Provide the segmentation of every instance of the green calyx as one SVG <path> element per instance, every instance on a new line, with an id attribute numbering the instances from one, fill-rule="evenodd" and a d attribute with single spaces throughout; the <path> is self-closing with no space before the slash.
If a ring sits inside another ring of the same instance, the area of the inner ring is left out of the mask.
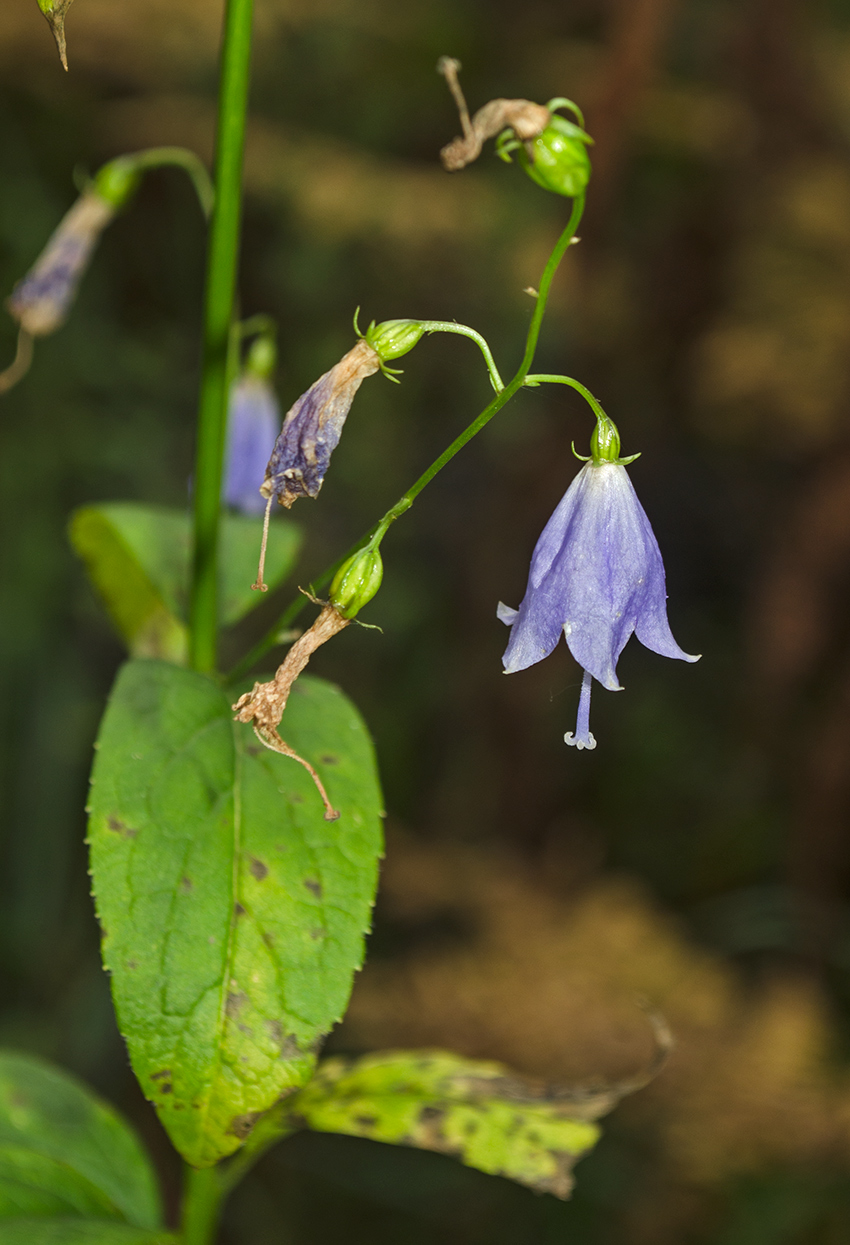
<path id="1" fill-rule="evenodd" d="M 93 179 L 92 186 L 93 190 L 112 207 L 117 211 L 124 207 L 137 188 L 141 179 L 141 172 L 134 157 L 123 156 L 115 159 L 102 166 Z"/>
<path id="2" fill-rule="evenodd" d="M 553 112 L 549 124 L 536 138 L 522 142 L 516 138 L 513 130 L 507 129 L 499 135 L 496 144 L 496 153 L 507 162 L 511 162 L 512 154 L 516 150 L 520 164 L 529 177 L 544 189 L 573 199 L 585 190 L 591 175 L 591 165 L 586 147 L 594 141 L 581 126 Z M 546 106 L 551 110 L 558 107 L 570 107 L 583 125 L 582 114 L 570 100 L 553 99 Z"/>
<path id="3" fill-rule="evenodd" d="M 591 462 L 596 466 L 608 464 L 626 466 L 640 457 L 639 453 L 624 458 L 620 457 L 621 444 L 618 429 L 612 420 L 600 410 L 596 412 L 597 422 L 591 437 L 590 456 L 578 455 L 573 444 L 573 454 L 582 461 Z"/>
<path id="4" fill-rule="evenodd" d="M 253 341 L 248 352 L 244 367 L 244 373 L 251 377 L 262 380 L 268 380 L 274 371 L 277 361 L 277 348 L 274 338 L 269 334 L 262 334 Z"/>
<path id="5" fill-rule="evenodd" d="M 383 565 L 378 545 L 371 544 L 359 550 L 340 567 L 331 583 L 329 600 L 343 618 L 351 619 L 375 596 L 381 585 L 383 574 Z"/>
<path id="6" fill-rule="evenodd" d="M 401 357 L 417 345 L 425 331 L 423 322 L 410 319 L 387 320 L 377 325 L 373 320 L 365 335 L 365 340 L 372 346 L 382 363 Z"/>

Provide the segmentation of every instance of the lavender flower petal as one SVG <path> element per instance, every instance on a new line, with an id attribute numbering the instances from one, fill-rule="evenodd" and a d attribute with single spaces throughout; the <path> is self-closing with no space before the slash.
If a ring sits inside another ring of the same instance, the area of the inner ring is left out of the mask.
<path id="1" fill-rule="evenodd" d="M 314 383 L 296 402 L 288 412 L 268 464 L 262 490 L 265 497 L 276 495 L 281 505 L 289 508 L 299 496 L 317 496 L 356 392 L 364 379 L 378 371 L 380 364 L 379 356 L 365 340 L 361 340 L 343 359 Z"/>
<path id="2" fill-rule="evenodd" d="M 266 464 L 273 449 L 280 422 L 279 404 L 273 390 L 267 381 L 256 376 L 244 375 L 231 388 L 228 418 L 228 438 L 223 498 L 227 504 L 247 515 L 263 515 L 266 503 L 260 491 L 265 475 Z"/>
<path id="3" fill-rule="evenodd" d="M 645 646 L 662 655 L 692 662 L 699 659 L 684 652 L 673 638 L 667 619 L 665 573 L 657 542 L 623 465 L 614 461 L 589 462 L 575 478 L 541 534 L 533 554 L 526 593 L 516 613 L 500 604 L 498 616 L 513 629 L 503 660 L 507 674 L 524 669 L 552 653 L 563 629 L 570 651 L 585 671 L 576 734 L 566 736 L 566 741 L 582 749 L 596 746 L 589 729 L 590 680 L 593 676 L 609 690 L 621 690 L 615 670 L 619 657 L 633 631 Z"/>
<path id="4" fill-rule="evenodd" d="M 79 197 L 51 236 L 41 254 L 29 272 L 17 283 L 7 303 L 10 313 L 30 336 L 43 336 L 52 333 L 64 323 L 94 248 L 103 230 L 116 213 L 114 207 L 94 191 L 88 191 Z"/>

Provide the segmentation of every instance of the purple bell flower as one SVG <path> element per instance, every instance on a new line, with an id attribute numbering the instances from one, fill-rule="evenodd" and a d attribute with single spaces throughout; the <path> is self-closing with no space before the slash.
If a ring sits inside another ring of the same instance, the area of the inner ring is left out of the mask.
<path id="1" fill-rule="evenodd" d="M 617 660 L 633 632 L 644 646 L 663 656 L 694 662 L 699 658 L 685 653 L 674 640 L 667 618 L 665 573 L 659 548 L 648 520 L 619 456 L 619 439 L 615 430 L 608 457 L 599 457 L 596 437 L 593 456 L 574 479 L 539 538 L 533 553 L 527 589 L 518 611 L 499 603 L 497 616 L 513 629 L 503 660 L 505 673 L 514 673 L 535 664 L 553 651 L 563 630 L 569 650 L 584 670 L 576 730 L 565 735 L 565 742 L 580 749 L 595 749 L 596 741 L 589 729 L 590 692 L 593 677 L 609 690 L 621 690 L 616 671 Z"/>
<path id="2" fill-rule="evenodd" d="M 223 500 L 230 506 L 246 515 L 263 515 L 267 503 L 260 492 L 265 475 L 266 465 L 272 452 L 281 422 L 280 408 L 273 390 L 267 379 L 248 373 L 239 378 L 231 387 L 228 420 L 228 435 Z"/>

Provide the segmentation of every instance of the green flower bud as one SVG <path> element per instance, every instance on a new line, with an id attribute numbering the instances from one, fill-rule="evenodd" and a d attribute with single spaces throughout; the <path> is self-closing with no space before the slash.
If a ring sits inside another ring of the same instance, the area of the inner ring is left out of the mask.
<path id="1" fill-rule="evenodd" d="M 620 455 L 620 437 L 617 427 L 608 416 L 597 416 L 597 423 L 591 438 L 591 455 L 594 463 L 612 462 L 618 463 Z"/>
<path id="2" fill-rule="evenodd" d="M 141 178 L 141 174 L 133 157 L 124 156 L 115 159 L 102 166 L 93 179 L 93 188 L 98 195 L 116 211 L 122 208 L 137 188 Z"/>
<path id="3" fill-rule="evenodd" d="M 388 320 L 377 325 L 372 322 L 366 334 L 366 340 L 378 355 L 382 363 L 398 358 L 407 353 L 417 345 L 425 330 L 422 322 L 409 319 Z"/>
<path id="4" fill-rule="evenodd" d="M 375 596 L 382 582 L 383 566 L 379 548 L 375 546 L 366 546 L 358 551 L 341 566 L 333 579 L 330 590 L 330 602 L 344 619 L 351 619 Z"/>
<path id="5" fill-rule="evenodd" d="M 590 178 L 591 166 L 586 146 L 593 141 L 580 127 L 565 118 L 553 113 L 550 122 L 539 136 L 517 147 L 518 158 L 525 171 L 538 185 L 552 192 L 573 198 L 583 192 Z"/>
<path id="6" fill-rule="evenodd" d="M 275 342 L 269 334 L 263 334 L 255 338 L 248 352 L 244 368 L 245 375 L 261 380 L 269 380 L 275 368 L 277 360 L 277 348 Z"/>

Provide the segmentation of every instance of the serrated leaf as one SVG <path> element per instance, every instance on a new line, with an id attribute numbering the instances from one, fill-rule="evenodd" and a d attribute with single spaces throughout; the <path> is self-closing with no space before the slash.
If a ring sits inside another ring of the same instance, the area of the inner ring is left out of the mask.
<path id="1" fill-rule="evenodd" d="M 94 1219 L 66 1218 L 28 1219 L 0 1220 L 0 1245 L 179 1245 L 179 1239 L 176 1235 L 165 1232 L 150 1232 L 124 1224 Z"/>
<path id="2" fill-rule="evenodd" d="M 155 1229 L 162 1220 L 156 1181 L 151 1165 L 134 1132 L 113 1109 L 66 1073 L 38 1059 L 9 1052 L 0 1052 L 0 1216 L 75 1215 L 122 1219 L 139 1228 Z"/>
<path id="3" fill-rule="evenodd" d="M 573 1185 L 572 1166 L 596 1143 L 600 1130 L 590 1120 L 610 1109 L 617 1097 L 608 1092 L 560 1094 L 519 1078 L 497 1063 L 472 1061 L 440 1051 L 403 1051 L 374 1053 L 357 1059 L 333 1058 L 322 1062 L 314 1079 L 287 1104 L 290 1116 L 314 1130 L 346 1134 L 442 1152 L 486 1173 L 504 1176 L 534 1189 L 568 1198 Z"/>
<path id="4" fill-rule="evenodd" d="M 189 575 L 192 538 L 190 516 L 181 511 L 132 503 L 110 503 L 76 509 L 69 525 L 70 542 L 84 562 L 91 579 L 117 629 L 134 656 L 157 657 L 179 663 L 185 662 Z M 225 515 L 222 520 L 220 606 L 223 625 L 232 625 L 260 603 L 264 595 L 253 590 L 262 533 L 262 520 L 239 515 Z M 270 587 L 279 586 L 292 570 L 301 544 L 301 531 L 290 521 L 278 520 L 270 524 L 265 577 Z"/>
<path id="5" fill-rule="evenodd" d="M 286 739 L 317 768 L 341 817 L 329 824 L 311 778 L 297 762 L 262 748 L 249 728 L 233 722 L 230 700 L 212 679 L 162 662 L 132 661 L 119 674 L 101 728 L 93 777 L 89 838 L 96 905 L 103 928 L 103 960 L 110 971 L 118 1020 L 143 1090 L 153 1101 L 177 1149 L 195 1166 L 210 1165 L 240 1147 L 259 1114 L 304 1083 L 313 1072 L 318 1045 L 346 1008 L 354 972 L 361 964 L 381 854 L 381 800 L 371 742 L 356 709 L 335 686 L 302 675 L 293 689 L 285 717 Z"/>

